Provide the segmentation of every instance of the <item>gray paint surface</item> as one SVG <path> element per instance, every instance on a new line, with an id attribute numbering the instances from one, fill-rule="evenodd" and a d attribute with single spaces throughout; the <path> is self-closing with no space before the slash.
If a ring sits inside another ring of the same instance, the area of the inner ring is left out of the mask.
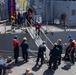
<path id="1" fill-rule="evenodd" d="M 62 39 L 63 44 L 64 43 L 68 42 L 68 36 L 70 33 L 75 40 L 76 40 L 76 31 L 68 31 L 64 32 L 54 32 L 53 36 L 50 31 L 47 35 L 52 42 L 55 43 L 58 39 Z"/>
<path id="2" fill-rule="evenodd" d="M 76 12 L 75 12 L 75 15 L 72 15 L 72 10 L 75 10 L 76 11 L 76 1 L 54 1 L 54 15 L 53 16 L 54 16 L 54 19 L 58 18 L 57 19 L 60 19 L 61 16 L 61 14 L 65 13 L 66 14 L 66 20 L 65 21 L 68 26 L 76 26 Z M 74 13 L 73 14 L 74 14 Z"/>
<path id="3" fill-rule="evenodd" d="M 63 44 L 63 53 L 65 52 L 67 45 L 64 44 L 67 43 L 69 40 L 68 36 L 69 34 L 72 35 L 72 36 L 76 40 L 76 31 L 48 32 L 47 34 L 44 35 L 42 32 L 40 36 L 43 41 L 46 41 L 46 44 L 49 49 L 52 49 L 53 48 L 53 45 L 55 42 L 57 42 L 58 39 L 62 39 L 62 44 Z M 45 37 L 45 35 L 46 35 L 48 38 Z M 50 39 L 48 40 L 48 39 Z M 51 40 L 49 41 L 49 40 Z M 50 41 L 52 41 L 50 42 Z M 53 42 L 51 43 L 51 42 Z M 53 44 L 52 43 L 53 43 Z"/>
<path id="4" fill-rule="evenodd" d="M 18 35 L 18 38 L 20 42 L 21 43 L 23 39 L 23 37 L 27 37 L 27 41 L 29 45 L 29 48 L 34 51 L 37 51 L 38 48 L 37 48 L 36 44 L 35 44 L 33 39 L 32 39 L 28 33 L 24 33 L 26 34 L 8 34 L 0 35 L 0 55 L 2 55 L 2 57 L 5 53 L 5 56 L 11 56 L 9 55 L 13 56 L 13 46 L 12 42 L 14 37 L 14 35 Z M 20 49 L 20 56 L 21 54 L 21 47 Z M 31 53 L 30 52 L 30 54 L 31 54 Z"/>
<path id="5" fill-rule="evenodd" d="M 53 43 L 57 42 L 58 39 L 62 39 L 63 47 L 63 53 L 65 53 L 67 47 L 68 46 L 64 44 L 67 43 L 69 41 L 68 36 L 70 33 L 75 40 L 76 40 L 76 31 L 68 31 L 66 32 L 54 32 L 53 36 L 50 31 L 47 35 L 46 33 L 47 36 L 52 42 Z M 48 46 L 49 46 L 49 48 L 50 50 L 53 46 L 52 47 L 50 43 Z M 48 40 L 47 43 L 49 43 Z"/>
<path id="6" fill-rule="evenodd" d="M 0 5 L 0 18 L 3 19 L 7 19 L 9 17 L 8 12 L 8 0 L 0 0 L 1 4 L 3 5 Z M 3 1 L 5 3 L 2 4 Z"/>
<path id="7" fill-rule="evenodd" d="M 42 20 L 44 21 L 48 21 L 46 20 L 51 21 L 51 14 L 50 16 L 51 12 L 51 4 L 50 0 L 32 0 L 34 1 L 29 0 L 29 6 L 31 6 L 32 5 L 36 11 L 37 12 L 33 15 L 41 15 L 42 16 Z"/>
<path id="8" fill-rule="evenodd" d="M 36 12 L 35 15 L 41 15 L 42 17 L 42 21 L 47 21 L 52 22 L 56 19 L 59 19 L 60 21 L 61 14 L 65 13 L 67 15 L 66 20 L 66 24 L 69 26 L 76 26 L 76 20 L 75 22 L 76 18 L 76 1 L 60 0 L 32 0 L 34 1 L 29 0 L 29 6 L 31 6 L 31 5 L 35 7 Z M 72 10 L 75 10 L 75 15 L 72 15 Z"/>

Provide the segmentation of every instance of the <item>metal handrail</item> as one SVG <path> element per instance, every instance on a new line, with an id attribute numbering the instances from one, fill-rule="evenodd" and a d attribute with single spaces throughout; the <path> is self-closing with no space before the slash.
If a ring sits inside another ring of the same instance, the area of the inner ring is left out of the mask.
<path id="1" fill-rule="evenodd" d="M 5 23 L 7 23 L 5 22 L 10 20 L 8 19 L 0 21 L 0 24 Z"/>
<path id="2" fill-rule="evenodd" d="M 47 39 L 52 45 L 54 45 L 52 41 L 45 35 L 45 32 L 43 28 L 41 27 L 40 31 L 41 29 L 41 31 Z"/>
<path id="3" fill-rule="evenodd" d="M 50 40 L 45 34 L 42 30 L 43 30 L 42 26 L 41 29 L 40 29 L 49 42 L 53 45 L 54 45 L 52 41 L 50 41 Z M 33 21 L 32 19 L 33 23 L 36 23 Z M 31 24 L 30 26 L 32 27 Z M 31 32 L 31 34 L 32 34 L 32 33 Z"/>

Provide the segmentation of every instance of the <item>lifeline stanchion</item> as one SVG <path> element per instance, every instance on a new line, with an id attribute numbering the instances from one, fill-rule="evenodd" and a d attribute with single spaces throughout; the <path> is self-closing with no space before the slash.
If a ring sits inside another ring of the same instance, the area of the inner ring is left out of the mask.
<path id="1" fill-rule="evenodd" d="M 12 22 L 11 24 L 11 34 L 12 32 Z"/>
<path id="2" fill-rule="evenodd" d="M 6 33 L 6 23 L 4 23 L 5 31 L 5 35 Z"/>

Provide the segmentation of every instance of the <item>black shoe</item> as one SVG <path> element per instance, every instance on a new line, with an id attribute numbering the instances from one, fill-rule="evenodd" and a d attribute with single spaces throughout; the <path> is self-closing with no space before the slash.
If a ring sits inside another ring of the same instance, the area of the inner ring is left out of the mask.
<path id="1" fill-rule="evenodd" d="M 62 64 L 60 63 L 59 61 L 58 65 Z"/>
<path id="2" fill-rule="evenodd" d="M 25 62 L 30 62 L 28 60 Z"/>
<path id="3" fill-rule="evenodd" d="M 72 62 L 70 63 L 73 65 L 76 63 Z"/>
<path id="4" fill-rule="evenodd" d="M 40 64 L 43 65 L 43 63 Z"/>
<path id="5" fill-rule="evenodd" d="M 15 63 L 18 63 L 18 60 L 15 60 Z"/>
<path id="6" fill-rule="evenodd" d="M 18 61 L 15 61 L 15 63 L 18 63 Z"/>
<path id="7" fill-rule="evenodd" d="M 36 62 L 36 65 L 38 65 L 38 62 Z"/>
<path id="8" fill-rule="evenodd" d="M 51 69 L 50 65 L 48 68 L 49 69 Z"/>

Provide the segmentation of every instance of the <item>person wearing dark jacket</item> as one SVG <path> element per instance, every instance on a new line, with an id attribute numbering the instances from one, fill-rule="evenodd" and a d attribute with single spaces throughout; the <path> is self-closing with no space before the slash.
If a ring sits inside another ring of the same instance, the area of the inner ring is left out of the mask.
<path id="1" fill-rule="evenodd" d="M 29 46 L 27 42 L 26 43 L 27 38 L 25 37 L 24 36 L 22 43 L 21 44 L 22 52 L 22 56 L 25 62 L 28 62 L 28 50 Z"/>
<path id="2" fill-rule="evenodd" d="M 20 17 L 19 18 L 21 26 L 22 26 L 24 20 L 23 15 L 24 14 L 20 14 Z"/>
<path id="3" fill-rule="evenodd" d="M 74 58 L 75 50 L 75 40 L 72 38 L 70 38 L 70 42 L 69 46 L 70 52 L 69 50 L 68 54 L 70 57 L 70 61 L 73 66 L 75 63 L 75 56 Z"/>
<path id="4" fill-rule="evenodd" d="M 60 51 L 59 53 L 58 62 L 59 66 L 61 63 L 61 56 L 63 47 L 62 40 L 60 39 L 58 39 L 57 44 L 59 45 L 57 45 Z"/>
<path id="5" fill-rule="evenodd" d="M 68 53 L 70 51 L 69 47 L 70 49 L 69 43 L 70 45 L 70 39 L 73 39 L 72 35 L 70 33 L 68 36 L 68 43 L 65 43 L 66 46 L 67 44 L 65 55 L 63 58 L 64 60 L 69 61 L 70 61 L 70 59 Z"/>
<path id="6" fill-rule="evenodd" d="M 7 64 L 1 56 L 0 57 L 0 75 L 5 75 L 6 73 L 6 66 Z M 3 74 L 2 72 L 3 70 Z"/>
<path id="7" fill-rule="evenodd" d="M 53 69 L 55 70 L 57 66 L 57 62 L 59 54 L 59 49 L 56 42 L 55 44 L 54 42 L 54 46 L 52 50 L 50 50 L 50 55 L 49 53 L 50 57 L 49 64 L 49 69 L 51 69 L 52 68 L 52 64 L 53 62 Z"/>
<path id="8" fill-rule="evenodd" d="M 40 30 L 41 26 L 39 22 L 36 22 L 35 24 L 36 34 L 39 38 L 40 32 Z"/>
<path id="9" fill-rule="evenodd" d="M 38 55 L 37 59 L 36 64 L 38 64 L 40 57 L 41 59 L 41 66 L 43 64 L 44 60 L 44 54 L 46 50 L 45 41 L 43 41 L 41 45 L 39 47 L 38 51 Z"/>
<path id="10" fill-rule="evenodd" d="M 13 63 L 11 57 L 9 57 L 5 60 L 1 55 L 0 58 L 0 75 L 7 75 L 8 73 L 7 69 L 11 71 L 12 67 L 13 67 Z"/>
<path id="11" fill-rule="evenodd" d="M 20 43 L 18 39 L 18 37 L 19 36 L 15 35 L 13 41 L 14 53 L 15 63 L 19 62 L 18 61 L 19 53 L 19 49 Z"/>

